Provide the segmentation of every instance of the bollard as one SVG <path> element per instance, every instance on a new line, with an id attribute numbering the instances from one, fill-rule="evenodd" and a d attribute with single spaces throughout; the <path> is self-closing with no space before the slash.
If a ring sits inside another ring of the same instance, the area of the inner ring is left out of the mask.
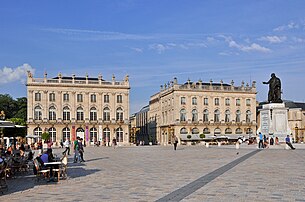
<path id="1" fill-rule="evenodd" d="M 285 145 L 285 149 L 288 150 L 290 149 L 288 145 L 286 143 Z"/>
<path id="2" fill-rule="evenodd" d="M 220 147 L 221 146 L 221 142 L 218 142 L 218 147 Z"/>
<path id="3" fill-rule="evenodd" d="M 209 143 L 206 143 L 206 148 L 209 148 Z"/>

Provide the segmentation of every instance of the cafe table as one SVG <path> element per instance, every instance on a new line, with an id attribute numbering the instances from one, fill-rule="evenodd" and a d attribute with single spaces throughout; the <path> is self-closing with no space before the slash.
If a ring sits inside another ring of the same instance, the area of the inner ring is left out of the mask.
<path id="1" fill-rule="evenodd" d="M 53 171 L 58 172 L 58 179 L 57 179 L 59 182 L 59 175 L 60 171 L 59 168 L 61 164 L 62 166 L 62 162 L 60 161 L 54 161 L 56 162 L 52 162 L 44 163 L 44 164 L 45 167 L 49 167 L 50 169 L 50 173 L 51 175 Z M 51 180 L 50 178 L 49 181 Z"/>

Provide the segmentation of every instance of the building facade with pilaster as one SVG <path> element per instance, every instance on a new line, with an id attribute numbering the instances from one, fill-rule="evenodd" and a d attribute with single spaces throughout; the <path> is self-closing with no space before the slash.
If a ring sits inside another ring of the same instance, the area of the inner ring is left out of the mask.
<path id="1" fill-rule="evenodd" d="M 176 77 L 174 80 L 163 85 L 162 84 L 159 92 L 151 96 L 149 106 L 149 114 L 150 132 L 155 133 L 158 143 L 164 145 L 171 144 L 173 135 L 176 135 L 180 141 L 187 135 L 196 136 L 194 135 L 204 134 L 207 136 L 219 136 L 223 135 L 232 136 L 249 136 L 256 133 L 256 90 L 255 81 L 251 82 L 251 86 L 242 82 L 240 86 L 234 86 L 233 80 L 230 84 L 226 84 L 221 81 L 215 84 L 212 80 L 206 84 L 200 80 L 192 83 L 189 79 L 185 84 L 178 84 Z"/>
<path id="2" fill-rule="evenodd" d="M 28 133 L 40 137 L 43 132 L 49 132 L 52 141 L 58 143 L 67 139 L 73 140 L 78 136 L 83 138 L 87 143 L 92 144 L 97 141 L 106 145 L 111 145 L 111 141 L 114 136 L 117 140 L 118 144 L 129 144 L 129 92 L 130 88 L 128 75 L 121 81 L 116 81 L 114 74 L 111 81 L 104 81 L 101 75 L 96 78 L 92 78 L 87 75 L 84 77 L 77 77 L 74 75 L 67 77 L 60 74 L 56 77 L 52 78 L 48 78 L 46 73 L 43 78 L 34 78 L 31 72 L 28 72 L 27 83 L 27 98 L 28 102 L 27 111 L 27 115 Z"/>

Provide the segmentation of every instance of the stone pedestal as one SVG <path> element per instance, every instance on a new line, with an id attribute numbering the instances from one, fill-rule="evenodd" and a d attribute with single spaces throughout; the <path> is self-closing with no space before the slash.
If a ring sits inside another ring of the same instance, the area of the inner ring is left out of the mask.
<path id="1" fill-rule="evenodd" d="M 288 125 L 288 108 L 285 108 L 285 104 L 283 103 L 269 103 L 271 104 L 267 104 L 263 105 L 263 107 L 260 111 L 260 125 L 257 131 L 258 133 L 260 132 L 268 137 L 271 136 L 275 139 L 277 137 L 279 138 L 279 142 L 285 142 L 285 138 L 286 136 L 291 134 L 291 130 Z"/>

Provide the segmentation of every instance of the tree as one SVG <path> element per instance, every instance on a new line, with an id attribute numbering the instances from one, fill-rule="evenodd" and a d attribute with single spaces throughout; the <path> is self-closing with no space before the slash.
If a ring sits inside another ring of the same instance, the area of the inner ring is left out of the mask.
<path id="1" fill-rule="evenodd" d="M 0 94 L 0 111 L 2 111 L 3 110 L 6 116 L 4 117 L 8 118 L 6 119 L 13 118 L 17 108 L 16 102 L 10 95 L 6 94 Z"/>
<path id="2" fill-rule="evenodd" d="M 43 134 L 42 132 L 41 138 L 45 141 L 50 139 L 50 134 L 48 132 L 44 132 Z"/>
<path id="3" fill-rule="evenodd" d="M 28 119 L 27 118 L 27 98 L 25 97 L 20 97 L 22 98 L 17 98 L 16 105 L 17 105 L 17 109 L 14 115 L 15 118 L 20 118 L 24 120 Z"/>

